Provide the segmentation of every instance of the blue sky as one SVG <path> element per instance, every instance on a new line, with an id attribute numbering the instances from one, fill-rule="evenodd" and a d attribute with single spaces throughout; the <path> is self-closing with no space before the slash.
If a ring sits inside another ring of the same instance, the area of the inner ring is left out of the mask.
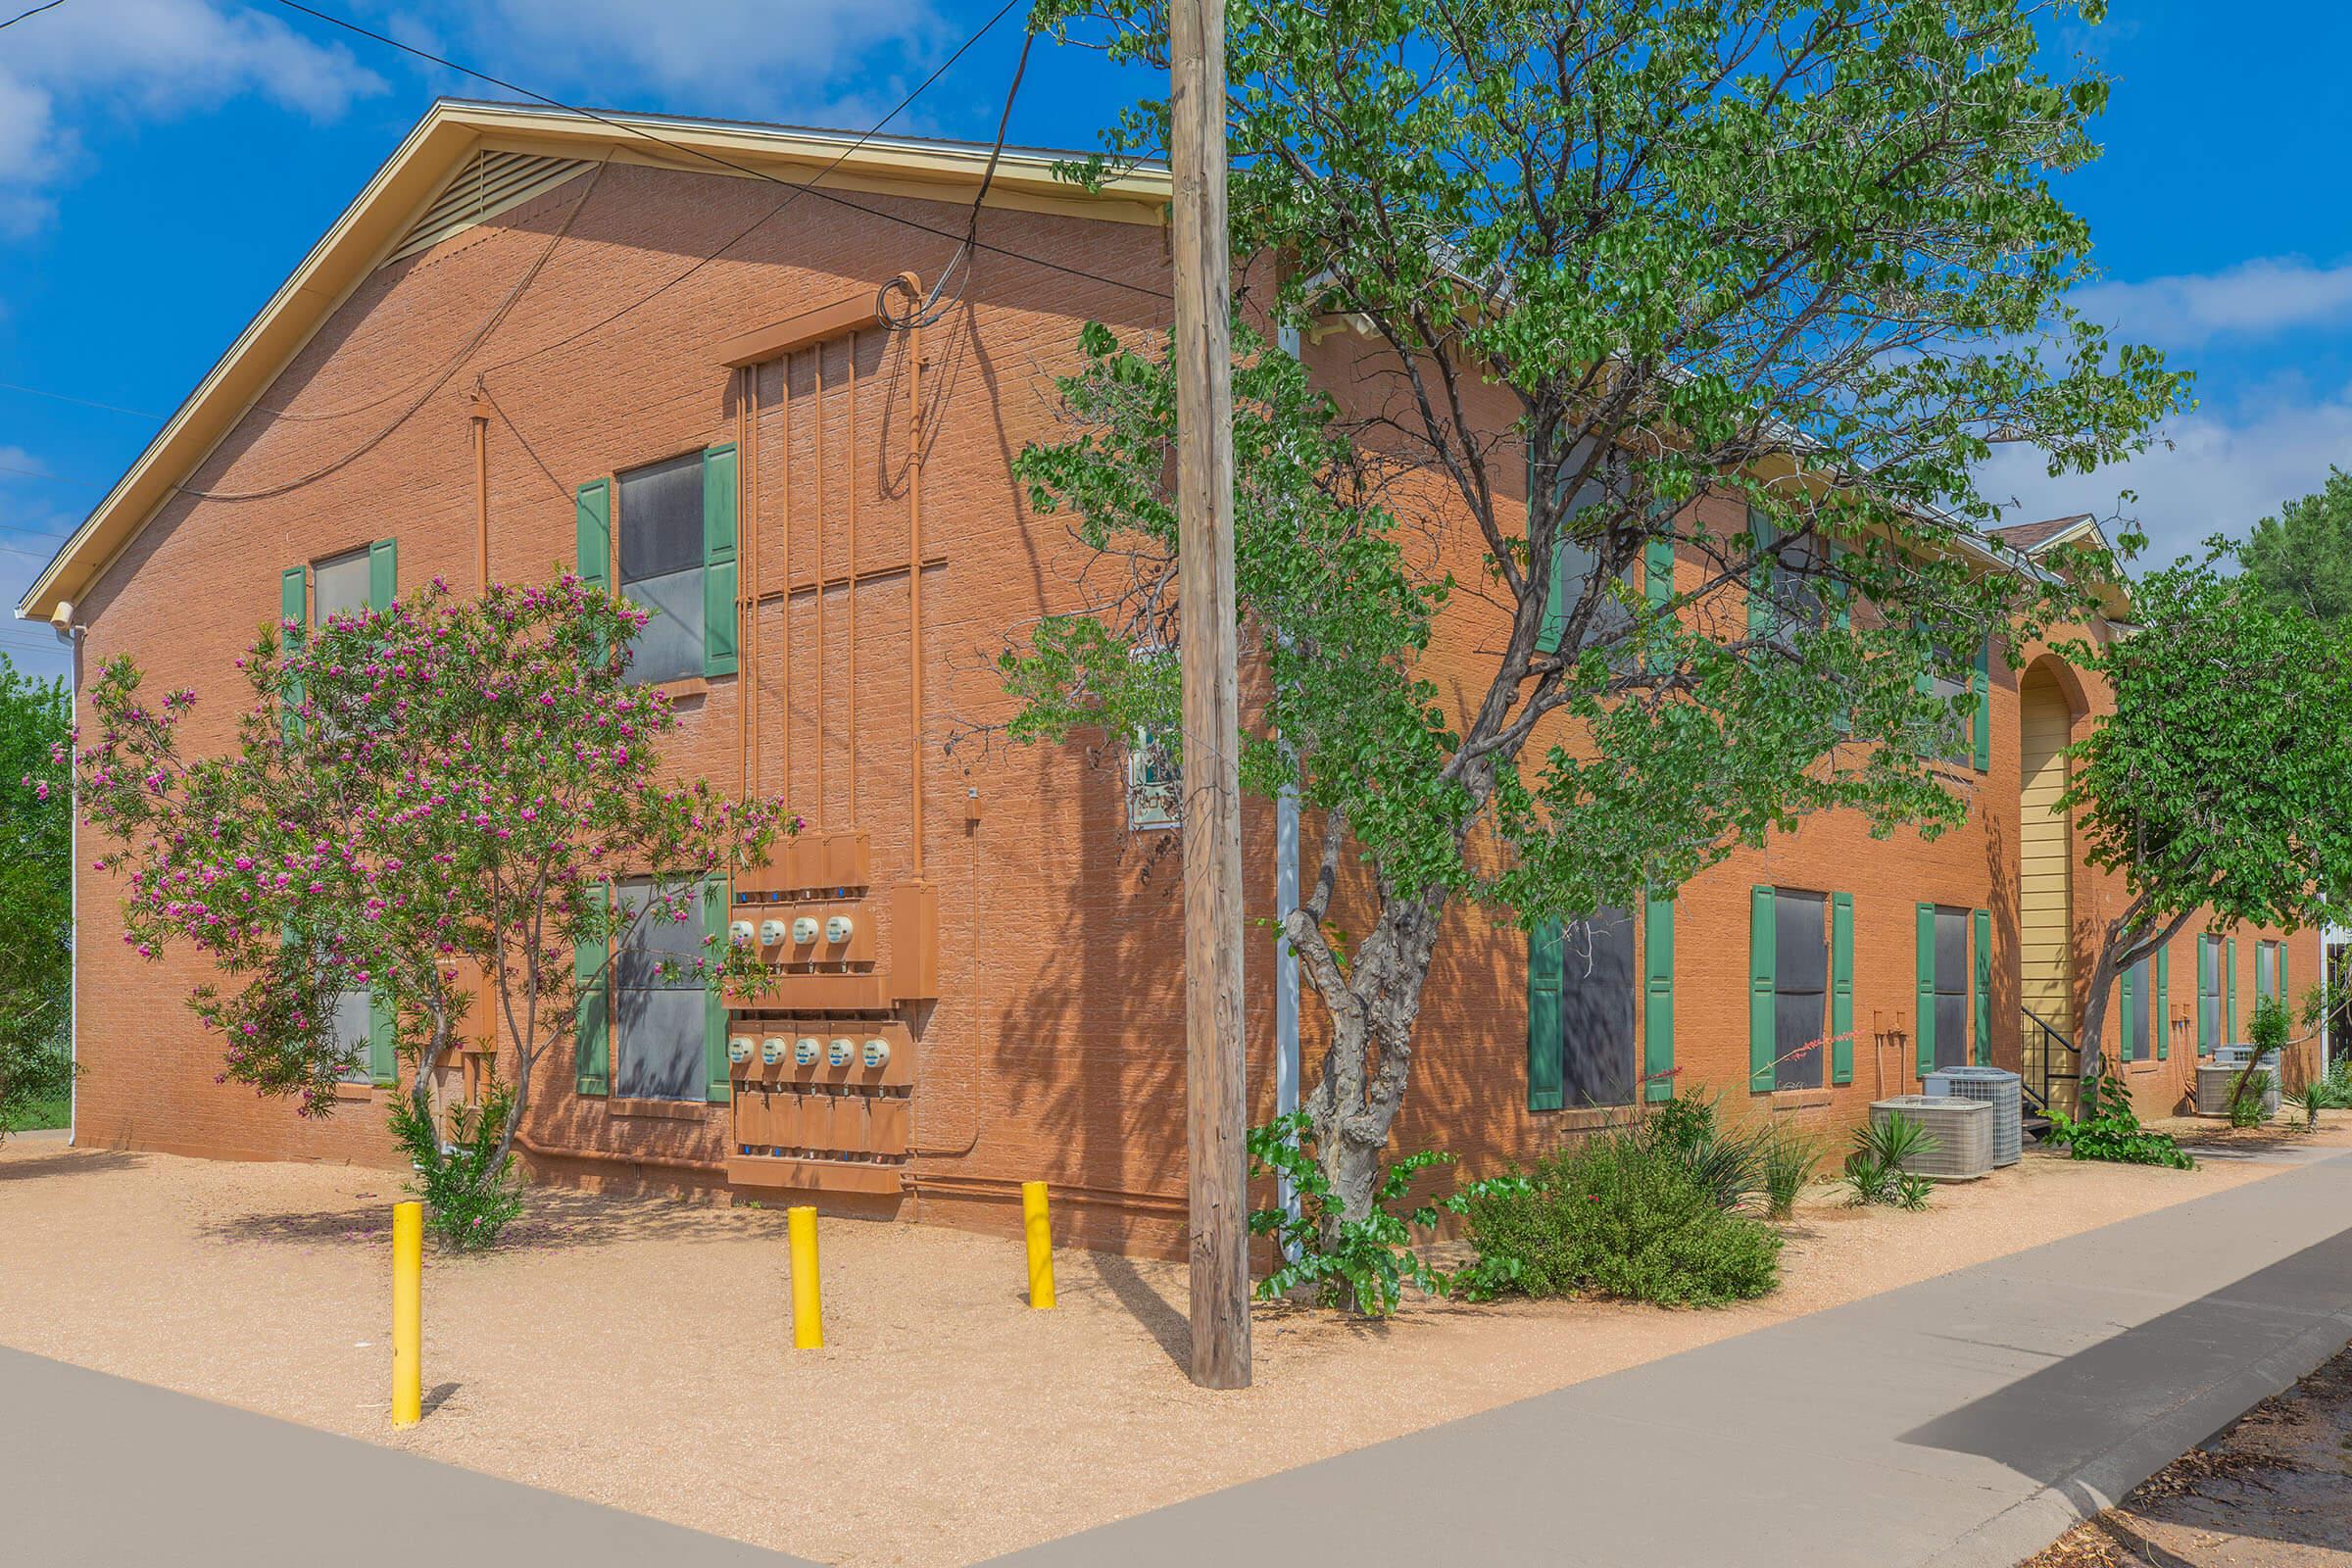
<path id="1" fill-rule="evenodd" d="M 275 5 L 215 0 L 71 0 L 0 32 L 0 586 L 10 606 L 56 543 L 98 497 L 438 93 L 490 96 L 491 90 Z M 2117 0 L 2105 24 L 2051 35 L 2053 52 L 2091 54 L 2117 81 L 2100 162 L 2067 181 L 2067 197 L 2091 222 L 2104 278 L 2081 303 L 2197 374 L 2198 410 L 2171 428 L 2172 445 L 2117 471 L 2054 481 L 2006 452 L 1984 475 L 1988 494 L 2017 501 L 2019 519 L 2112 509 L 2127 486 L 2159 553 L 2168 556 L 2215 530 L 2238 532 L 2284 499 L 2320 486 L 2331 462 L 2352 467 L 2352 205 L 2336 170 L 2352 129 L 2339 63 L 2352 49 L 2352 12 L 2315 4 L 2268 4 L 2261 28 L 2217 30 L 2210 2 Z M 341 0 L 320 7 L 570 102 L 865 128 L 994 12 L 1001 0 Z M 1012 119 L 1014 141 L 1086 147 L 1132 88 L 1089 54 L 1040 45 Z M 896 129 L 984 139 L 992 132 L 1018 47 L 1017 10 L 899 120 Z M 38 669 L 64 667 L 46 627 L 0 621 L 0 650 Z M 0 20 L 34 0 L 0 0 Z"/>

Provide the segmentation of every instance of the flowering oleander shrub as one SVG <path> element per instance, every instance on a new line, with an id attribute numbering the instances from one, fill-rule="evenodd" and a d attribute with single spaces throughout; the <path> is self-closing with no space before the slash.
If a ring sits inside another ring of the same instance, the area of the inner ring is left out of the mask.
<path id="1" fill-rule="evenodd" d="M 575 961 L 578 953 L 610 953 L 644 922 L 694 918 L 698 882 L 757 863 L 800 822 L 777 802 L 729 802 L 704 781 L 676 782 L 660 765 L 659 744 L 677 722 L 664 693 L 625 683 L 629 648 L 648 615 L 566 573 L 546 586 L 493 586 L 478 602 L 457 598 L 440 579 L 387 609 L 267 629 L 240 666 L 251 692 L 227 749 L 194 756 L 197 697 L 183 688 L 151 699 L 127 658 L 108 663 L 89 694 L 96 733 L 75 755 L 85 820 L 110 847 L 94 863 L 122 877 L 124 941 L 151 960 L 176 946 L 211 959 L 220 977 L 195 988 L 190 1004 L 222 1044 L 219 1078 L 290 1100 L 306 1117 L 331 1113 L 335 1085 L 359 1064 L 331 1028 L 337 997 L 366 990 L 388 1017 L 413 1115 L 428 1117 L 429 1087 L 471 1007 L 490 1008 L 512 1096 L 497 1135 L 466 1167 L 502 1184 L 540 1060 L 573 1043 L 584 998 L 601 1004 L 607 964 Z M 692 959 L 665 961 L 702 979 L 756 983 L 754 958 L 719 940 Z M 642 901 L 611 898 L 612 876 L 656 873 L 662 890 Z"/>

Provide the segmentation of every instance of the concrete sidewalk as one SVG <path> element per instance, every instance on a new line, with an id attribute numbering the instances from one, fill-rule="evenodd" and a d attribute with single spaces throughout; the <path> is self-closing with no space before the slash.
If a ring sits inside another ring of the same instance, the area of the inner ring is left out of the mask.
<path id="1" fill-rule="evenodd" d="M 50 1568 L 415 1568 L 419 1563 L 563 1565 L 566 1568 L 813 1568 L 799 1559 L 210 1401 L 0 1348 L 0 1561 Z"/>
<path id="2" fill-rule="evenodd" d="M 2015 1564 L 2352 1339 L 2352 1154 L 2314 1159 L 2258 1183 L 1103 1527 L 1001 1559 L 1026 1568 L 1411 1560 L 1816 1568 Z M 417 1560 L 721 1568 L 801 1560 L 200 1399 L 0 1348 L 0 1475 L 8 1479 L 0 1560 L 46 1564 L 409 1568 Z"/>
<path id="3" fill-rule="evenodd" d="M 2010 1568 L 2266 1396 L 2315 1368 L 2352 1336 L 2352 1155 L 2331 1155 L 2257 1183 L 1133 1518 L 999 1559 L 1025 1568 L 1115 1562 L 1126 1568 L 1262 1561 L 1417 1561 L 1625 1565 Z"/>

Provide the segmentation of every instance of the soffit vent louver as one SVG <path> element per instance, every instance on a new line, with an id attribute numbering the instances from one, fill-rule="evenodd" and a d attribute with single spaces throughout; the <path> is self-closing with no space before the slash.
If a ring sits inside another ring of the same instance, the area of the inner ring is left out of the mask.
<path id="1" fill-rule="evenodd" d="M 386 260 L 387 265 L 422 251 L 471 226 L 536 197 L 591 167 L 590 161 L 484 149 L 476 152 L 451 179 Z"/>

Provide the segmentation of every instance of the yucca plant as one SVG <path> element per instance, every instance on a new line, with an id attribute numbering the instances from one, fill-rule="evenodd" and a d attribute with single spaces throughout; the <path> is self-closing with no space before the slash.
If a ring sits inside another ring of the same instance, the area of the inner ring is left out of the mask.
<path id="1" fill-rule="evenodd" d="M 1884 1205 L 1915 1210 L 1927 1207 L 1931 1188 L 1925 1179 L 1904 1170 L 1905 1161 L 1935 1152 L 1939 1142 L 1924 1124 L 1895 1111 L 1883 1122 L 1874 1121 L 1856 1129 L 1841 1178 L 1848 1189 L 1851 1206 Z"/>

